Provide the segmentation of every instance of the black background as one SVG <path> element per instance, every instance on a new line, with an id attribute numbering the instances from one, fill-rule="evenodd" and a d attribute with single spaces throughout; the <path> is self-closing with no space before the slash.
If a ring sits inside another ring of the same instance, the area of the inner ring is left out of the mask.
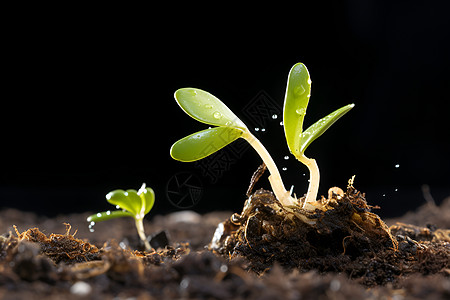
<path id="1" fill-rule="evenodd" d="M 306 154 L 317 160 L 321 171 L 320 193 L 325 194 L 331 185 L 345 187 L 349 178 L 356 174 L 355 186 L 366 193 L 370 204 L 382 206 L 381 216 L 399 215 L 424 203 L 421 186 L 428 184 L 437 203 L 450 194 L 449 153 L 450 26 L 447 1 L 334 1 L 329 3 L 316 2 L 278 10 L 272 7 L 224 7 L 218 4 L 206 11 L 204 7 L 169 5 L 150 7 L 55 8 L 37 12 L 32 8 L 12 10 L 3 40 L 2 155 L 0 173 L 0 206 L 17 208 L 49 215 L 110 209 L 103 195 L 114 189 L 139 188 L 144 181 L 156 191 L 156 202 L 152 215 L 180 210 L 169 202 L 166 195 L 166 185 L 178 172 L 190 172 L 198 177 L 203 187 L 203 195 L 193 209 L 199 212 L 227 209 L 240 212 L 251 175 L 261 161 L 251 148 L 232 163 L 214 182 L 203 174 L 197 164 L 176 162 L 170 158 L 169 148 L 177 140 L 207 126 L 192 119 L 180 110 L 173 98 L 175 89 L 191 86 L 207 90 L 222 100 L 250 127 L 252 121 L 243 112 L 244 107 L 262 93 L 282 106 L 288 72 L 294 63 L 303 62 L 309 69 L 313 83 L 312 94 L 305 122 L 307 126 L 334 110 L 351 102 L 357 106 L 309 147 Z M 294 191 L 301 196 L 307 189 L 307 169 L 291 157 L 286 162 L 282 157 L 289 155 L 279 117 L 268 121 L 266 131 L 255 132 L 279 165 L 287 189 L 294 183 Z M 267 178 L 263 177 L 257 187 L 268 187 Z"/>

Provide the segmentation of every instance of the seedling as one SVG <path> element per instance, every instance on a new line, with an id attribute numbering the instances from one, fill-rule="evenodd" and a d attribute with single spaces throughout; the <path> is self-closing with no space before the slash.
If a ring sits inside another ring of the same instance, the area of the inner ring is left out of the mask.
<path id="1" fill-rule="evenodd" d="M 340 108 L 319 120 L 303 132 L 303 122 L 310 97 L 311 85 L 311 81 L 309 73 L 305 65 L 298 63 L 292 67 L 289 74 L 285 97 L 283 112 L 283 120 L 286 139 L 290 151 L 297 159 L 308 167 L 310 174 L 310 182 L 306 198 L 303 205 L 316 201 L 318 192 L 320 178 L 320 174 L 317 163 L 314 159 L 307 158 L 304 153 L 308 146 L 321 135 L 336 121 L 354 107 L 353 103 Z"/>
<path id="2" fill-rule="evenodd" d="M 123 209 L 121 210 L 101 212 L 90 216 L 86 220 L 91 223 L 90 228 L 97 222 L 104 221 L 115 218 L 124 217 L 130 217 L 134 218 L 137 231 L 140 238 L 144 244 L 147 251 L 151 251 L 151 247 L 147 239 L 144 231 L 143 220 L 145 216 L 152 208 L 154 204 L 155 196 L 153 189 L 146 187 L 145 182 L 139 190 L 129 189 L 125 191 L 120 189 L 111 192 L 106 195 L 106 200 L 117 207 Z"/>
<path id="3" fill-rule="evenodd" d="M 239 138 L 243 138 L 255 149 L 262 159 L 270 173 L 269 180 L 273 191 L 278 200 L 286 207 L 299 205 L 298 201 L 285 188 L 278 169 L 270 154 L 257 138 L 251 133 L 247 127 L 228 107 L 217 98 L 208 92 L 194 88 L 183 88 L 175 91 L 175 99 L 181 108 L 190 116 L 200 122 L 210 125 L 218 126 L 194 133 L 174 143 L 170 151 L 172 157 L 177 160 L 187 162 L 199 160 L 212 154 Z M 303 64 L 299 63 L 293 66 L 289 74 L 285 98 L 283 119 L 288 146 L 293 155 L 301 162 L 307 166 L 311 174 L 310 183 L 307 195 L 302 205 L 305 209 L 314 209 L 305 204 L 316 201 L 320 177 L 319 170 L 314 159 L 309 159 L 303 153 L 309 145 L 322 134 L 338 119 L 352 108 L 354 104 L 347 105 L 324 117 L 303 132 L 303 122 L 310 96 L 311 82 L 307 68 Z"/>

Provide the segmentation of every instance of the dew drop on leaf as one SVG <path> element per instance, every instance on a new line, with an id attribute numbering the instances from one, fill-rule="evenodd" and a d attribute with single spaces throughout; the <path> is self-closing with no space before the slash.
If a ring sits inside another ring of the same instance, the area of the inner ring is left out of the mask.
<path id="1" fill-rule="evenodd" d="M 305 108 L 300 108 L 296 110 L 296 113 L 300 115 L 305 115 L 306 113 L 306 112 Z"/>
<path id="2" fill-rule="evenodd" d="M 213 106 L 209 104 L 205 104 L 204 107 L 208 109 L 211 109 L 212 107 Z"/>
<path id="3" fill-rule="evenodd" d="M 219 112 L 217 111 L 213 113 L 213 117 L 216 119 L 220 119 L 222 116 L 223 115 Z"/>
<path id="4" fill-rule="evenodd" d="M 294 93 L 298 96 L 300 96 L 304 94 L 306 90 L 305 89 L 303 86 L 304 85 L 301 85 L 299 86 L 294 89 Z"/>

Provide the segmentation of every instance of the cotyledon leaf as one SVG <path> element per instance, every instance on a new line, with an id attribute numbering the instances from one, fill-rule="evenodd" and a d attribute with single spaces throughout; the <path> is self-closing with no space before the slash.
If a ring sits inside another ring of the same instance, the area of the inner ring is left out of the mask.
<path id="1" fill-rule="evenodd" d="M 152 208 L 154 204 L 155 198 L 155 194 L 152 188 L 147 187 L 146 188 L 144 184 L 142 188 L 138 191 L 138 194 L 142 200 L 145 207 L 144 215 L 148 213 Z"/>
<path id="2" fill-rule="evenodd" d="M 233 127 L 240 128 L 245 130 L 246 128 L 245 124 L 221 101 L 213 95 L 200 89 L 192 88 L 181 88 L 174 93 L 175 99 L 181 108 L 190 116 L 198 121 L 211 125 Z"/>
<path id="3" fill-rule="evenodd" d="M 106 195 L 106 198 L 108 202 L 114 205 L 118 205 L 121 208 L 131 213 L 135 217 L 140 212 L 141 204 L 141 200 L 137 194 L 136 190 L 128 190 L 124 191 L 124 190 L 119 189 L 111 192 Z"/>
<path id="4" fill-rule="evenodd" d="M 311 82 L 309 73 L 305 65 L 301 63 L 296 63 L 291 69 L 289 74 L 285 97 L 283 119 L 285 134 L 288 146 L 291 152 L 296 156 L 301 156 L 300 146 L 301 140 L 301 135 L 303 131 L 303 122 L 310 96 Z"/>
<path id="5" fill-rule="evenodd" d="M 185 162 L 189 162 L 199 160 L 210 155 L 224 147 L 240 137 L 244 132 L 240 129 L 229 127 L 216 127 L 197 132 L 179 140 L 172 145 L 170 152 L 171 155 L 174 159 Z"/>
<path id="6" fill-rule="evenodd" d="M 312 125 L 306 130 L 301 134 L 300 147 L 300 152 L 303 153 L 310 144 L 316 139 L 320 136 L 335 122 L 354 107 L 354 104 L 350 104 L 336 110 L 325 117 L 321 119 Z"/>
<path id="7" fill-rule="evenodd" d="M 131 213 L 127 211 L 118 210 L 116 211 L 110 211 L 102 212 L 89 216 L 87 219 L 88 222 L 97 222 L 104 221 L 115 218 L 124 217 L 134 217 Z"/>

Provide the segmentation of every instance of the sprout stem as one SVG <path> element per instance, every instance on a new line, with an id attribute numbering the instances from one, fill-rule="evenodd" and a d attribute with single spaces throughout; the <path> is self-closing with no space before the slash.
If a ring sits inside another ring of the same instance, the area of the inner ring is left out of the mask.
<path id="1" fill-rule="evenodd" d="M 297 159 L 308 167 L 310 174 L 310 181 L 309 185 L 308 190 L 304 204 L 316 202 L 317 198 L 318 191 L 320 179 L 320 174 L 318 166 L 315 160 L 316 159 L 312 159 L 305 157 L 307 156 L 302 155 L 302 156 L 297 157 Z"/>
<path id="2" fill-rule="evenodd" d="M 135 223 L 137 230 L 139 236 L 143 243 L 144 243 L 146 251 L 151 251 L 151 247 L 148 241 L 147 240 L 144 229 L 143 223 L 143 219 L 135 219 Z"/>
<path id="3" fill-rule="evenodd" d="M 291 197 L 289 192 L 285 188 L 278 169 L 275 163 L 270 155 L 266 149 L 258 139 L 250 132 L 246 130 L 241 137 L 245 139 L 256 151 L 260 156 L 270 172 L 269 181 L 272 187 L 272 189 L 276 197 L 281 203 L 284 206 L 292 206 L 296 204 L 295 200 Z"/>

